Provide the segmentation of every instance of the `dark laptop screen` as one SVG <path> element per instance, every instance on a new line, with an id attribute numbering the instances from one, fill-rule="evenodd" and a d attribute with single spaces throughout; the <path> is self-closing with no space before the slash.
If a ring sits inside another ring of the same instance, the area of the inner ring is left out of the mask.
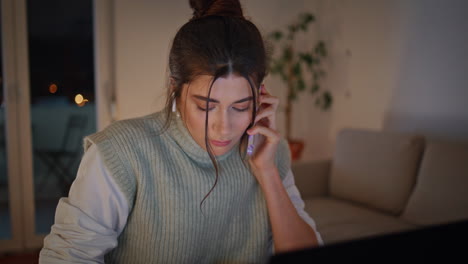
<path id="1" fill-rule="evenodd" d="M 452 260 L 457 260 L 463 263 L 468 259 L 468 220 L 439 225 L 436 225 L 404 232 L 384 235 L 334 244 L 292 252 L 279 254 L 272 256 L 270 260 L 271 264 L 282 263 L 319 263 L 325 261 L 329 262 L 342 261 L 363 261 L 382 262 L 391 261 L 406 262 L 405 260 L 413 259 L 418 261 L 427 260 L 433 261 L 436 259 L 441 260 L 445 263 L 449 263 Z"/>

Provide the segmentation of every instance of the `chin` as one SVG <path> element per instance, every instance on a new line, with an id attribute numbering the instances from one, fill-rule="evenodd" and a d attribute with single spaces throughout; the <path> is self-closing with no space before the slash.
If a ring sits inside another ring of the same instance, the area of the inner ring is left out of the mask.
<path id="1" fill-rule="evenodd" d="M 229 150 L 225 150 L 227 151 L 213 151 L 213 154 L 216 156 L 221 156 L 227 153 Z"/>
<path id="2" fill-rule="evenodd" d="M 229 147 L 220 149 L 220 148 L 217 149 L 216 147 L 212 147 L 213 153 L 216 156 L 221 156 L 229 152 L 233 147 Z"/>

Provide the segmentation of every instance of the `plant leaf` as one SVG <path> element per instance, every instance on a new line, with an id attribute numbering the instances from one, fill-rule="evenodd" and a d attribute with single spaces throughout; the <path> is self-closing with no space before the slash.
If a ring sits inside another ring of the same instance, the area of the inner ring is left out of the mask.
<path id="1" fill-rule="evenodd" d="M 315 54 L 319 55 L 323 57 L 326 57 L 327 55 L 327 49 L 326 51 L 325 43 L 323 41 L 319 41 L 316 45 L 314 50 Z"/>
<path id="2" fill-rule="evenodd" d="M 275 31 L 271 33 L 270 36 L 273 40 L 278 41 L 282 39 L 283 35 L 284 34 L 280 31 Z"/>
<path id="3" fill-rule="evenodd" d="M 285 64 L 280 60 L 276 60 L 278 61 L 275 61 L 273 65 L 271 70 L 272 74 L 278 74 L 283 72 L 284 70 L 284 68 Z"/>
<path id="4" fill-rule="evenodd" d="M 323 99 L 323 104 L 322 108 L 323 110 L 327 110 L 331 107 L 333 100 L 331 93 L 329 91 L 325 91 L 322 95 Z"/>
<path id="5" fill-rule="evenodd" d="M 282 59 L 285 61 L 290 61 L 292 58 L 292 51 L 291 47 L 288 46 L 283 49 L 283 54 Z"/>
<path id="6" fill-rule="evenodd" d="M 313 62 L 313 58 L 311 54 L 307 53 L 299 53 L 299 55 L 300 59 L 306 63 L 306 65 L 310 67 L 311 66 Z"/>
<path id="7" fill-rule="evenodd" d="M 304 80 L 301 78 L 300 77 L 297 81 L 297 89 L 298 91 L 302 91 L 305 90 L 306 85 L 305 84 Z"/>
<path id="8" fill-rule="evenodd" d="M 294 64 L 293 69 L 293 74 L 296 76 L 300 76 L 301 74 L 301 66 L 299 62 L 298 62 Z"/>
<path id="9" fill-rule="evenodd" d="M 312 85 L 311 91 L 310 89 L 311 94 L 315 94 L 320 88 L 319 84 L 315 83 Z"/>
<path id="10" fill-rule="evenodd" d="M 306 32 L 307 30 L 307 25 L 308 24 L 304 23 L 299 26 L 299 27 L 302 31 Z"/>
<path id="11" fill-rule="evenodd" d="M 315 16 L 313 14 L 309 13 L 304 13 L 300 15 L 300 17 L 302 21 L 303 24 L 307 24 L 311 22 L 314 22 L 315 20 Z"/>

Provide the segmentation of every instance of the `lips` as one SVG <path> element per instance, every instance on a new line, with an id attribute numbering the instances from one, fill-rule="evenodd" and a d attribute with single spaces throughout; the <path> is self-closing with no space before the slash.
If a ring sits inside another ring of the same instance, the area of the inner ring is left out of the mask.
<path id="1" fill-rule="evenodd" d="M 231 140 L 225 141 L 223 141 L 211 140 L 211 144 L 218 147 L 223 147 L 228 146 L 231 142 Z"/>

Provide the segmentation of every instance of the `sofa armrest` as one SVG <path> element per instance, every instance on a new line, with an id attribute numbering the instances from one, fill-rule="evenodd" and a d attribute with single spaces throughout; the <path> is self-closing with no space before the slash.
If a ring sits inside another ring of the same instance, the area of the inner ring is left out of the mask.
<path id="1" fill-rule="evenodd" d="M 300 192 L 303 199 L 320 196 L 327 196 L 329 192 L 329 176 L 331 165 L 331 160 L 322 160 L 320 161 L 293 162 L 291 168 L 294 175 L 295 183 Z"/>

